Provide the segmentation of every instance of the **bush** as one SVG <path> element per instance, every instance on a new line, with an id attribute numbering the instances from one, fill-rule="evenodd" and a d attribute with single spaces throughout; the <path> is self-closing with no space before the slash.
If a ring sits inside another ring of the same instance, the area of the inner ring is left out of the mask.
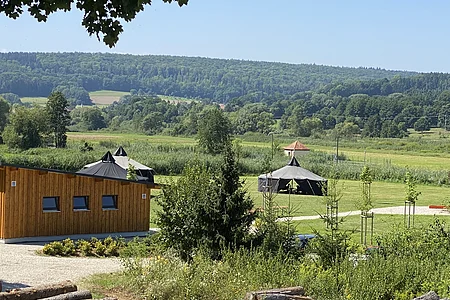
<path id="1" fill-rule="evenodd" d="M 62 242 L 63 244 L 63 255 L 66 256 L 70 256 L 75 254 L 76 252 L 76 247 L 74 241 L 68 238 Z"/>
<path id="2" fill-rule="evenodd" d="M 66 239 L 62 242 L 52 242 L 44 245 L 42 252 L 44 254 L 54 256 L 58 255 L 63 256 L 90 256 L 95 255 L 101 257 L 119 256 L 120 251 L 127 246 L 123 239 L 113 239 L 112 237 L 108 237 L 102 241 L 94 237 L 89 241 L 83 240 L 79 240 L 75 243 L 72 239 Z"/>
<path id="3" fill-rule="evenodd" d="M 79 250 L 81 255 L 84 256 L 89 256 L 93 255 L 92 248 L 92 246 L 90 242 L 85 240 L 79 240 L 77 243 L 77 247 Z"/>
<path id="4" fill-rule="evenodd" d="M 59 242 L 60 241 L 56 241 L 48 244 L 44 245 L 42 252 L 47 255 L 56 256 L 62 256 L 64 253 L 64 247 L 63 243 Z"/>

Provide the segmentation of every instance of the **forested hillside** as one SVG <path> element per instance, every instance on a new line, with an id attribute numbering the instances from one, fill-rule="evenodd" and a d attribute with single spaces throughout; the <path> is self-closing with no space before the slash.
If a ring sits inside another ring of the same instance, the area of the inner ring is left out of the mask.
<path id="1" fill-rule="evenodd" d="M 78 103 L 89 104 L 88 91 L 104 90 L 129 91 L 133 89 L 152 94 L 171 95 L 190 98 L 205 99 L 221 103 L 226 103 L 233 98 L 249 95 L 256 101 L 278 94 L 287 95 L 328 87 L 337 92 L 341 89 L 341 83 L 357 80 L 388 79 L 398 76 L 402 78 L 414 75 L 416 73 L 367 68 L 353 68 L 335 67 L 305 64 L 293 64 L 187 57 L 145 55 L 144 56 L 98 53 L 0 53 L 0 93 L 14 93 L 21 97 L 34 96 L 47 96 L 56 88 L 65 93 L 68 97 L 77 99 Z"/>

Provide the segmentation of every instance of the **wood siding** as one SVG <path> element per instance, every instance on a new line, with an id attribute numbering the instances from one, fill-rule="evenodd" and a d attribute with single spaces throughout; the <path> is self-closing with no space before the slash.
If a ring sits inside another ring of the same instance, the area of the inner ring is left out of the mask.
<path id="1" fill-rule="evenodd" d="M 1 223 L 3 227 L 0 233 L 0 237 L 5 239 L 26 237 L 43 236 L 121 232 L 147 231 L 149 227 L 150 209 L 150 189 L 146 184 L 142 184 L 109 179 L 102 179 L 79 175 L 51 172 L 21 168 L 7 167 L 5 177 L 6 181 L 3 201 L 3 211 Z M 42 197 L 59 197 L 59 212 L 43 212 Z M 102 210 L 102 195 L 118 195 L 118 210 Z M 88 210 L 73 211 L 73 196 L 88 196 Z M 11 186 L 11 181 L 16 181 L 16 187 Z M 142 194 L 147 194 L 146 199 L 142 199 Z"/>
<path id="2" fill-rule="evenodd" d="M 4 214 L 3 216 L 4 210 L 4 201 L 5 193 L 6 175 L 6 171 L 4 167 L 0 167 L 0 237 L 4 236 L 3 235 L 4 221 Z"/>

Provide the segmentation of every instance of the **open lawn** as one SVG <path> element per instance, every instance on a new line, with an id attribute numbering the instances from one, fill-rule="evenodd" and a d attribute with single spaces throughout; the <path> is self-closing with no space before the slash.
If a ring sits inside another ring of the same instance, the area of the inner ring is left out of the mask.
<path id="1" fill-rule="evenodd" d="M 309 216 L 321 214 L 325 214 L 326 210 L 323 197 L 319 196 L 296 195 L 282 194 L 275 194 L 274 200 L 277 206 L 291 206 L 292 216 Z M 401 183 L 373 182 L 371 186 L 371 195 L 374 208 L 398 206 L 404 205 L 404 201 L 406 186 Z M 450 197 L 450 187 L 444 187 L 425 185 L 417 185 L 416 190 L 422 193 L 418 199 L 417 205 L 423 206 L 434 205 L 443 205 Z M 342 198 L 339 204 L 339 211 L 341 212 L 357 210 L 357 202 L 361 196 L 361 189 L 359 181 L 340 180 L 339 184 L 342 188 Z M 245 181 L 245 187 L 253 200 L 255 207 L 262 207 L 263 203 L 262 193 L 257 191 L 257 176 L 250 177 L 242 177 Z M 153 200 L 151 208 L 152 227 L 157 226 L 153 223 L 156 217 L 156 213 L 160 208 Z M 159 183 L 167 183 L 170 177 L 155 175 L 155 181 Z M 156 196 L 161 192 L 157 190 L 152 190 L 152 196 Z M 322 223 L 321 219 L 320 220 L 305 221 L 315 223 L 315 222 Z M 178 177 L 171 177 L 175 179 Z"/>
<path id="2" fill-rule="evenodd" d="M 106 90 L 99 90 L 101 91 L 90 92 L 89 95 L 93 103 L 99 106 L 103 106 L 112 104 L 115 101 L 119 101 L 122 96 L 129 94 L 129 92 L 116 91 Z"/>

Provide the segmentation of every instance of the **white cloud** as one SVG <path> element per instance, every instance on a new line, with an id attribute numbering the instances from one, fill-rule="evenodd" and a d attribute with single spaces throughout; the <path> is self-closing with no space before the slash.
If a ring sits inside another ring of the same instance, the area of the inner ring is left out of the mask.
<path id="1" fill-rule="evenodd" d="M 0 49 L 0 53 L 10 52 L 6 49 L 2 48 L 0 48 Z"/>

